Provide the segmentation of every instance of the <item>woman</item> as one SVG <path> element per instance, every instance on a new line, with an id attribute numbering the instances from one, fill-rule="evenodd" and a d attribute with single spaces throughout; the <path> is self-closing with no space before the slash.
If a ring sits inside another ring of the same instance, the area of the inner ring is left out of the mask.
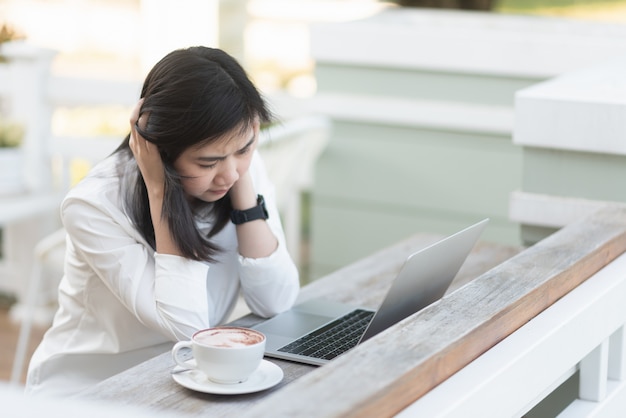
<path id="1" fill-rule="evenodd" d="M 30 361 L 26 392 L 59 395 L 71 395 L 112 375 L 170 349 L 174 340 L 189 339 L 194 331 L 223 323 L 234 309 L 240 290 L 251 312 L 267 318 L 291 307 L 299 289 L 298 272 L 286 249 L 273 190 L 256 150 L 261 123 L 270 122 L 270 115 L 260 95 L 234 58 L 217 49 L 197 47 L 171 52 L 155 65 L 145 80 L 139 102 L 131 116 L 131 132 L 115 152 L 93 169 L 86 178 L 68 193 L 62 204 L 62 220 L 68 234 L 64 276 L 59 287 L 59 308 L 52 325 Z"/>

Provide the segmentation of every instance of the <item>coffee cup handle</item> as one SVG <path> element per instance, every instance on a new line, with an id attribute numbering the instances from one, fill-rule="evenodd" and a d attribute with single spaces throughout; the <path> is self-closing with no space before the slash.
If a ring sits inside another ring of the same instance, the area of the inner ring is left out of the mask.
<path id="1" fill-rule="evenodd" d="M 172 349 L 172 357 L 174 361 L 177 365 L 186 369 L 195 368 L 192 364 L 187 363 L 183 360 L 179 358 L 178 353 L 183 348 L 192 348 L 192 341 L 178 341 Z"/>

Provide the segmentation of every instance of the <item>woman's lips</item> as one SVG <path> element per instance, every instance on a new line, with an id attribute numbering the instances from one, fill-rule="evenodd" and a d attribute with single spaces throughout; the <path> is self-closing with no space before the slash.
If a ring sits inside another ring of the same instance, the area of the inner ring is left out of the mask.
<path id="1" fill-rule="evenodd" d="M 209 191 L 213 194 L 218 195 L 225 195 L 228 191 L 230 189 L 224 189 L 220 190 L 213 190 Z"/>

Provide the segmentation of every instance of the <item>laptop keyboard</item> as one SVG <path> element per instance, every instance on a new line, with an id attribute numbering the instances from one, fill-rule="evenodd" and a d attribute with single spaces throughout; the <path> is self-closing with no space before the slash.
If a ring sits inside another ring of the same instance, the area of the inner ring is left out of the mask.
<path id="1" fill-rule="evenodd" d="M 320 328 L 306 335 L 279 349 L 280 352 L 292 353 L 316 358 L 330 360 L 357 345 L 360 339 L 371 320 L 375 312 L 357 309 Z"/>

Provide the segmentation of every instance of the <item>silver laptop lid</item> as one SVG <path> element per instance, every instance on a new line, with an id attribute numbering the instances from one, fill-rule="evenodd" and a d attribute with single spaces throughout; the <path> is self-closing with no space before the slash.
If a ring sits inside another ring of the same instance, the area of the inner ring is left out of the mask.
<path id="1" fill-rule="evenodd" d="M 490 219 L 487 218 L 411 255 L 406 261 L 399 274 L 393 282 L 383 301 L 362 337 L 361 342 L 369 338 L 436 301 L 442 298 L 486 226 Z"/>

